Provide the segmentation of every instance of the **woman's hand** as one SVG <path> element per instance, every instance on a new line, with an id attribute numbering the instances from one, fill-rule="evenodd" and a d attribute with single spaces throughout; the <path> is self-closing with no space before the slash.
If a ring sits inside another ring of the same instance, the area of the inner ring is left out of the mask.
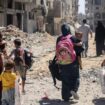
<path id="1" fill-rule="evenodd" d="M 75 46 L 82 46 L 83 43 L 81 42 L 77 43 L 74 43 Z"/>

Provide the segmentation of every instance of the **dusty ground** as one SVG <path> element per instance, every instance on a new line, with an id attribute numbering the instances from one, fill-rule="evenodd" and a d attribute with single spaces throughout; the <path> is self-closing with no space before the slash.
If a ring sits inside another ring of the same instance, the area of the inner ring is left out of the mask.
<path id="1" fill-rule="evenodd" d="M 98 74 L 100 70 L 100 65 L 102 61 L 105 57 L 105 55 L 100 57 L 95 57 L 95 45 L 93 44 L 94 40 L 94 38 L 91 38 L 89 44 L 89 51 L 88 56 L 89 57 L 81 59 L 83 60 L 83 70 L 80 71 L 81 77 L 81 82 L 80 87 L 78 93 L 80 97 L 79 101 L 74 100 L 69 103 L 65 103 L 62 101 L 61 100 L 61 90 L 58 90 L 53 86 L 52 79 L 49 74 L 48 69 L 48 60 L 53 58 L 54 54 L 55 42 L 55 40 L 48 42 L 44 41 L 40 43 L 38 49 L 36 46 L 35 54 L 38 56 L 35 58 L 35 62 L 32 68 L 34 70 L 32 71 L 28 71 L 27 75 L 26 88 L 25 86 L 26 93 L 25 95 L 21 95 L 21 101 L 22 105 L 105 105 L 105 95 L 102 94 L 100 85 L 99 78 Z M 46 96 L 46 93 L 49 99 L 50 100 L 43 100 L 42 98 Z M 47 50 L 46 53 L 43 53 L 45 49 L 49 49 L 51 50 Z M 62 84 L 58 83 L 58 86 L 61 87 L 61 85 Z M 42 46 L 40 49 L 40 45 Z M 49 48 L 47 47 L 50 46 Z"/>

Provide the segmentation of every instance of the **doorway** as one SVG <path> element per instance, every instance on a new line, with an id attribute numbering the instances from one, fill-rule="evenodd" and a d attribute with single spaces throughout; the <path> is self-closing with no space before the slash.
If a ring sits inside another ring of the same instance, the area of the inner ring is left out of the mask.
<path id="1" fill-rule="evenodd" d="M 7 0 L 8 2 L 7 3 L 7 7 L 11 9 L 13 8 L 13 0 Z"/>
<path id="2" fill-rule="evenodd" d="M 21 13 L 17 13 L 16 16 L 17 14 L 17 24 L 18 28 L 22 29 L 21 28 L 22 17 Z"/>
<path id="3" fill-rule="evenodd" d="M 7 14 L 7 25 L 13 24 L 13 15 L 9 14 Z"/>

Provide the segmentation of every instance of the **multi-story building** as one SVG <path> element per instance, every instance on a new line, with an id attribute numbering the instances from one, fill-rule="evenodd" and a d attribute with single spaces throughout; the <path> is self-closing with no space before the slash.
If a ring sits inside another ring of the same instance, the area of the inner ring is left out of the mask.
<path id="1" fill-rule="evenodd" d="M 43 25 L 42 20 L 43 21 L 44 14 L 45 16 L 43 9 L 41 8 L 45 7 L 45 0 L 0 0 L 0 20 L 3 20 L 0 22 L 0 26 L 6 26 L 12 24 L 18 27 L 24 31 L 31 33 L 37 30 L 38 28 L 40 31 L 40 24 L 42 23 L 42 27 Z M 41 22 L 40 22 L 38 21 L 42 21 Z M 43 17 L 40 17 L 41 16 Z"/>
<path id="2" fill-rule="evenodd" d="M 37 31 L 45 31 L 45 29 L 52 34 L 60 34 L 60 30 L 61 24 L 65 22 L 70 23 L 72 23 L 75 19 L 77 15 L 78 11 L 78 0 L 0 0 L 0 20 L 3 20 L 0 22 L 0 26 L 6 26 L 12 24 L 18 27 L 24 31 L 27 32 L 31 33 Z"/>
<path id="3" fill-rule="evenodd" d="M 85 8 L 87 16 L 88 19 L 90 24 L 93 28 L 94 29 L 95 29 L 97 21 L 102 21 L 105 26 L 105 0 L 86 0 L 86 6 L 85 7 L 87 8 Z"/>
<path id="4" fill-rule="evenodd" d="M 47 16 L 48 22 L 47 26 L 48 32 L 49 32 L 53 34 L 60 34 L 60 30 L 61 24 L 65 22 L 68 23 L 72 24 L 76 17 L 78 12 L 78 0 L 46 0 L 49 2 L 46 4 L 50 4 L 48 6 L 48 18 Z"/>

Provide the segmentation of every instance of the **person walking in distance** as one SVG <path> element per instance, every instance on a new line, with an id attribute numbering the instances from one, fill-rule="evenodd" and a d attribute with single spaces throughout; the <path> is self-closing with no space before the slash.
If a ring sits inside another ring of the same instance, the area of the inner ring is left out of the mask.
<path id="1" fill-rule="evenodd" d="M 87 20 L 85 19 L 84 18 L 83 23 L 78 29 L 78 31 L 83 33 L 82 40 L 84 48 L 83 55 L 85 57 L 87 57 L 88 47 L 89 38 L 89 34 L 90 32 L 92 38 L 92 30 L 91 30 L 89 25 L 87 24 Z"/>
<path id="2" fill-rule="evenodd" d="M 100 56 L 103 52 L 104 54 L 105 48 L 105 28 L 101 21 L 98 21 L 97 26 L 95 30 L 95 35 L 96 49 L 96 56 Z"/>
<path id="3" fill-rule="evenodd" d="M 22 93 L 25 93 L 25 89 L 23 88 L 25 88 L 26 74 L 26 67 L 25 60 L 24 56 L 25 56 L 24 48 L 21 47 L 22 42 L 21 41 L 20 39 L 16 39 L 14 40 L 15 50 L 14 48 L 9 56 L 10 59 L 14 54 L 15 69 L 15 71 L 18 71 L 22 81 L 21 83 L 22 89 Z"/>

